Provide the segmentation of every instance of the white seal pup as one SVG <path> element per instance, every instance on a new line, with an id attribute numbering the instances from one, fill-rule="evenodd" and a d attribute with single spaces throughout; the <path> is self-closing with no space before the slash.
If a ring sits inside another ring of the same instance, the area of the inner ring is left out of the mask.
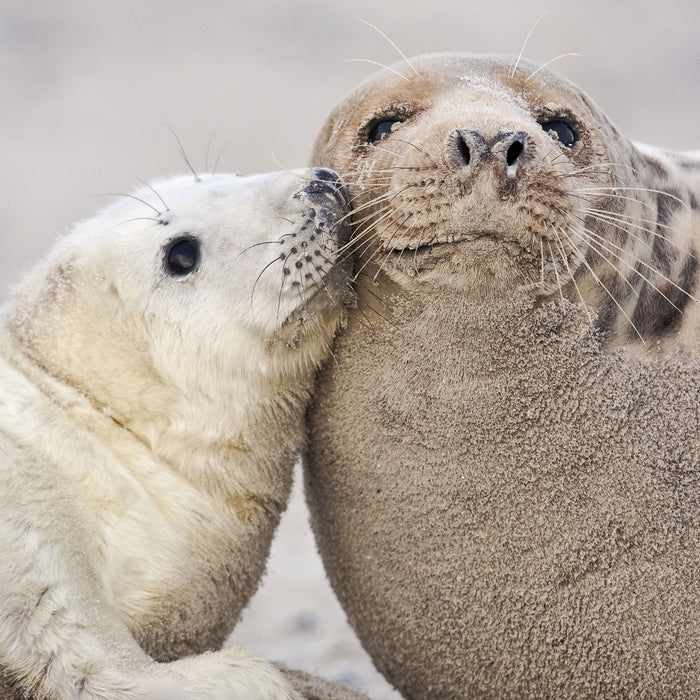
<path id="1" fill-rule="evenodd" d="M 335 258 L 346 237 L 347 198 L 335 172 L 310 170 L 246 177 L 219 174 L 174 178 L 143 187 L 74 228 L 16 289 L 0 317 L 0 662 L 6 684 L 22 697 L 135 699 L 140 698 L 300 698 L 275 668 L 242 648 L 218 650 L 259 582 L 275 526 L 289 496 L 293 464 L 304 439 L 303 414 L 317 368 L 328 353 L 349 289 L 349 263 Z"/>
<path id="2" fill-rule="evenodd" d="M 667 152 L 627 141 L 580 89 L 549 70 L 492 57 L 452 54 L 419 57 L 380 72 L 341 102 L 319 134 L 312 161 L 336 169 L 346 180 L 353 199 L 358 277 L 358 305 L 335 344 L 336 361 L 322 371 L 309 413 L 310 437 L 306 458 L 307 492 L 317 539 L 329 577 L 359 636 L 380 670 L 409 698 L 636 697 L 700 697 L 700 273 L 700 154 Z"/>

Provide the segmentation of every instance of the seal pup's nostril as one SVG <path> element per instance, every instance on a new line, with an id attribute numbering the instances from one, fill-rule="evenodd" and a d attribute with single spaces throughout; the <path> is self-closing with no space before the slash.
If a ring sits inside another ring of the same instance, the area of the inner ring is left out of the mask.
<path id="1" fill-rule="evenodd" d="M 315 179 L 334 183 L 337 185 L 339 185 L 341 181 L 339 174 L 332 170 L 324 168 L 318 168 L 314 170 Z"/>
<path id="2" fill-rule="evenodd" d="M 327 195 L 334 197 L 338 203 L 344 206 L 348 204 L 349 200 L 349 196 L 340 175 L 335 171 L 325 168 L 315 168 L 312 170 L 313 178 L 307 185 L 305 189 L 306 193 L 312 195 L 316 194 Z"/>

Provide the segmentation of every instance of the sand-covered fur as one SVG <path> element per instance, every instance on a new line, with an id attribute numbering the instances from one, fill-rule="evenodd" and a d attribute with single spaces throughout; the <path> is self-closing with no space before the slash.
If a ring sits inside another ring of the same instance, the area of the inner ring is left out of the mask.
<path id="1" fill-rule="evenodd" d="M 306 461 L 308 495 L 314 528 L 331 581 L 362 642 L 380 669 L 409 698 L 501 697 L 696 697 L 700 692 L 700 371 L 698 319 L 700 160 L 696 154 L 674 154 L 628 142 L 583 92 L 552 72 L 494 57 L 440 55 L 415 58 L 377 74 L 337 107 L 320 134 L 312 160 L 337 169 L 348 180 L 354 206 L 359 305 L 335 345 L 336 362 L 323 370 L 309 415 L 311 436 Z"/>
<path id="2" fill-rule="evenodd" d="M 288 498 L 294 460 L 304 440 L 303 415 L 316 368 L 328 353 L 347 291 L 347 264 L 336 264 L 336 252 L 347 233 L 340 223 L 348 204 L 334 172 L 310 170 L 259 176 L 208 175 L 174 178 L 143 187 L 73 229 L 16 289 L 0 320 L 0 662 L 5 680 L 27 696 L 39 698 L 298 698 L 275 667 L 239 647 L 218 651 L 260 579 L 275 526 Z"/>

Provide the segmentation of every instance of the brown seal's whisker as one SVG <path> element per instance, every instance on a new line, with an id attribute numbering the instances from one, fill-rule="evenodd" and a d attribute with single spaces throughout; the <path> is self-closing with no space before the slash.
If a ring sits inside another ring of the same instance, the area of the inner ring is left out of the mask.
<path id="1" fill-rule="evenodd" d="M 555 245 L 560 253 L 568 272 L 569 279 L 573 284 L 579 299 L 584 308 L 590 323 L 593 324 L 593 318 L 590 312 L 588 305 L 585 300 L 579 286 L 576 281 L 574 273 L 571 268 L 564 246 L 558 231 L 554 228 L 553 231 L 555 238 Z M 576 255 L 576 251 L 574 251 L 573 255 Z"/>
<path id="2" fill-rule="evenodd" d="M 622 314 L 636 334 L 643 346 L 646 346 L 646 342 L 639 330 L 615 296 L 602 281 L 585 258 L 581 252 L 575 249 L 577 255 L 582 263 L 587 269 L 598 285 L 605 292 Z M 561 232 L 567 239 L 571 245 L 574 245 L 567 233 L 562 230 Z M 638 292 L 625 280 L 632 289 L 632 291 L 638 295 Z"/>
<path id="3" fill-rule="evenodd" d="M 612 194 L 616 191 L 636 191 L 642 193 L 649 193 L 662 195 L 671 198 L 690 212 L 692 210 L 689 204 L 679 197 L 666 191 L 650 188 L 625 187 L 617 186 L 613 186 L 609 187 L 581 188 L 577 191 L 582 192 L 611 191 Z"/>
<path id="4" fill-rule="evenodd" d="M 656 221 L 631 216 L 632 215 L 591 208 L 584 208 L 582 211 L 601 221 L 607 221 L 611 223 L 616 223 L 642 231 L 664 240 L 680 249 L 682 245 L 673 239 L 665 236 L 652 228 L 633 223 L 634 219 L 645 224 L 666 230 L 667 231 L 692 240 L 694 239 L 693 235 L 687 231 Z M 692 252 L 688 251 L 689 257 L 698 258 Z"/>

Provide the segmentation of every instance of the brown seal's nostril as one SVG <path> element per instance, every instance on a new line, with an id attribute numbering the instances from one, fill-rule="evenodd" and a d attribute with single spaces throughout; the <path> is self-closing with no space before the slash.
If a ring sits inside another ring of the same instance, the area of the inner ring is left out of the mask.
<path id="1" fill-rule="evenodd" d="M 521 131 L 503 133 L 498 135 L 495 142 L 492 147 L 492 151 L 496 158 L 502 161 L 505 160 L 506 170 L 506 176 L 511 177 L 515 175 L 524 158 L 523 157 L 527 152 L 529 144 L 528 138 L 525 132 Z"/>
<path id="2" fill-rule="evenodd" d="M 447 137 L 446 144 L 446 157 L 449 164 L 452 168 L 457 170 L 467 168 L 474 172 L 478 170 L 488 154 L 488 147 L 485 139 L 479 132 L 465 129 L 456 129 Z"/>
<path id="3" fill-rule="evenodd" d="M 509 166 L 513 165 L 518 158 L 520 156 L 524 149 L 523 143 L 520 141 L 514 141 L 508 149 L 506 156 L 506 161 Z"/>

